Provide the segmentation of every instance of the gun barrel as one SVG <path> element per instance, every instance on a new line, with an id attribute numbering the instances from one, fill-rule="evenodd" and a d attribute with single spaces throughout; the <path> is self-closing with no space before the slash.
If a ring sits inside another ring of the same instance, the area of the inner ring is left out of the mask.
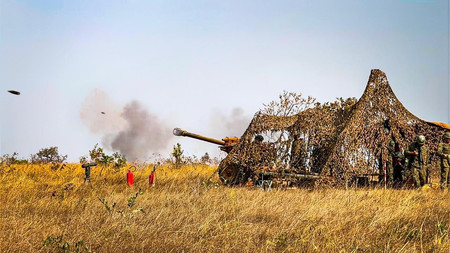
<path id="1" fill-rule="evenodd" d="M 173 134 L 177 136 L 182 136 L 189 137 L 208 142 L 220 145 L 224 145 L 226 144 L 225 141 L 220 140 L 212 138 L 207 137 L 200 135 L 188 132 L 179 128 L 174 128 L 173 130 Z"/>

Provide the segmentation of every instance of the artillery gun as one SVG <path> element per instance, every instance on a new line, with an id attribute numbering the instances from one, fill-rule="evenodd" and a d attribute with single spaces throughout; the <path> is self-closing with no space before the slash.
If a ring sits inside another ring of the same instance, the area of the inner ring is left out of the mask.
<path id="1" fill-rule="evenodd" d="M 230 153 L 234 145 L 238 143 L 240 139 L 237 137 L 226 137 L 221 140 L 216 139 L 204 136 L 186 131 L 179 128 L 174 128 L 172 133 L 176 136 L 180 136 L 189 137 L 200 140 L 208 142 L 219 145 L 220 150 L 221 150 L 227 153 Z"/>
<path id="2" fill-rule="evenodd" d="M 174 128 L 172 133 L 176 136 L 181 136 L 188 137 L 200 140 L 219 145 L 220 150 L 229 153 L 229 158 L 224 160 L 219 164 L 218 173 L 220 179 L 224 184 L 233 185 L 244 184 L 248 182 L 250 178 L 253 183 L 263 184 L 269 181 L 278 181 L 277 184 L 281 180 L 293 182 L 315 180 L 319 178 L 318 174 L 301 172 L 292 169 L 274 170 L 268 161 L 275 160 L 274 153 L 276 153 L 273 146 L 263 143 L 257 141 L 249 145 L 252 146 L 250 155 L 251 157 L 248 162 L 238 162 L 236 155 L 230 154 L 233 148 L 241 139 L 237 137 L 226 137 L 221 140 L 216 139 L 189 132 L 178 128 Z"/>
<path id="3" fill-rule="evenodd" d="M 186 131 L 179 128 L 174 128 L 172 133 L 176 136 L 180 136 L 189 137 L 200 140 L 219 145 L 219 149 L 229 154 L 233 148 L 241 139 L 237 137 L 226 137 L 221 140 L 216 139 L 204 136 Z M 235 166 L 225 166 L 225 168 L 218 170 L 219 177 L 222 182 L 226 183 L 235 182 L 237 178 L 239 169 Z"/>

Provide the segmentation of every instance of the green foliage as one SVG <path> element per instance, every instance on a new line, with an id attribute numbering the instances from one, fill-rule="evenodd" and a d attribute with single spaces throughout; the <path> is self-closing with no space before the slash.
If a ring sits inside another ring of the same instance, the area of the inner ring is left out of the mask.
<path id="1" fill-rule="evenodd" d="M 109 213 L 113 213 L 112 212 L 114 209 L 116 205 L 116 202 L 114 202 L 112 206 L 109 206 L 108 202 L 103 198 L 102 200 L 102 198 L 98 198 L 99 200 L 105 207 Z"/>
<path id="2" fill-rule="evenodd" d="M 103 148 L 99 147 L 96 143 L 93 149 L 89 151 L 89 156 L 91 160 L 97 162 L 95 163 L 100 163 L 100 160 L 105 154 L 103 150 Z"/>
<path id="3" fill-rule="evenodd" d="M 280 235 L 279 235 L 274 238 L 274 242 L 276 250 L 279 251 L 286 249 L 287 245 L 288 247 L 289 239 L 288 234 L 284 232 Z"/>
<path id="4" fill-rule="evenodd" d="M 89 151 L 89 156 L 92 161 L 94 161 L 99 164 L 105 166 L 111 166 L 115 169 L 117 170 L 127 165 L 127 161 L 124 155 L 122 155 L 117 152 L 115 152 L 111 155 L 107 155 L 104 151 L 104 149 L 100 147 L 96 144 L 93 149 Z M 85 162 L 83 163 L 87 162 L 87 158 L 82 160 Z M 81 164 L 81 160 L 80 158 L 80 162 Z"/>
<path id="5" fill-rule="evenodd" d="M 210 177 L 207 181 L 203 181 L 202 184 L 203 187 L 206 188 L 212 188 L 216 189 L 220 187 L 219 183 L 215 181 L 213 181 Z"/>
<path id="6" fill-rule="evenodd" d="M 114 160 L 114 158 L 113 157 L 106 154 L 103 154 L 101 158 L 99 160 L 99 164 L 106 166 L 109 166 L 113 164 Z"/>
<path id="7" fill-rule="evenodd" d="M 114 167 L 117 169 L 123 167 L 125 167 L 127 165 L 127 161 L 125 157 L 117 152 L 116 152 L 112 154 L 112 155 L 114 162 Z"/>
<path id="8" fill-rule="evenodd" d="M 137 213 L 146 213 L 142 207 L 132 210 L 133 206 L 135 206 L 137 197 L 140 195 L 143 195 L 143 192 L 140 188 L 138 192 L 137 192 L 127 200 L 127 205 L 129 209 L 121 209 L 116 212 L 119 213 L 124 217 L 128 216 L 127 215 L 127 213 L 131 219 Z M 98 199 L 105 207 L 108 212 L 112 215 L 114 212 L 117 203 L 115 201 L 112 205 L 109 205 L 107 200 L 103 198 L 98 198 Z"/>
<path id="9" fill-rule="evenodd" d="M 84 245 L 84 241 L 82 240 L 77 242 L 71 247 L 69 243 L 64 240 L 62 235 L 58 236 L 50 236 L 45 239 L 43 243 L 44 246 L 53 248 L 56 252 L 91 252 L 91 251 L 88 247 Z"/>
<path id="10" fill-rule="evenodd" d="M 88 163 L 88 158 L 86 156 L 82 156 L 81 158 L 80 156 L 79 163 L 82 164 Z"/>
<path id="11" fill-rule="evenodd" d="M 7 154 L 4 154 L 0 160 L 1 162 L 1 164 L 5 164 L 9 165 L 14 164 L 28 164 L 28 160 L 24 159 L 18 159 L 18 154 L 19 153 L 15 152 L 11 155 Z"/>
<path id="12" fill-rule="evenodd" d="M 138 195 L 138 193 L 135 193 L 137 194 L 133 196 L 128 199 L 128 207 L 130 207 L 130 208 L 134 206 L 136 199 Z"/>
<path id="13" fill-rule="evenodd" d="M 138 196 L 138 195 L 142 195 L 143 193 L 140 189 L 136 194 L 128 199 L 128 207 L 131 207 L 129 208 L 133 207 Z"/>
<path id="14" fill-rule="evenodd" d="M 55 164 L 62 163 L 67 159 L 67 155 L 60 155 L 58 151 L 58 147 L 54 146 L 56 147 L 44 148 L 40 149 L 36 154 L 32 155 L 31 154 L 31 159 L 32 163 L 39 164 Z"/>
<path id="15" fill-rule="evenodd" d="M 446 239 L 444 238 L 448 238 L 449 233 L 448 224 L 447 226 L 445 222 L 438 221 L 436 225 L 436 227 L 438 231 L 440 236 L 439 240 L 442 241 Z"/>
<path id="16" fill-rule="evenodd" d="M 178 142 L 173 148 L 173 150 L 171 154 L 174 157 L 175 161 L 175 167 L 178 168 L 180 167 L 183 162 L 183 158 L 182 156 L 184 151 L 182 149 L 180 144 Z"/>

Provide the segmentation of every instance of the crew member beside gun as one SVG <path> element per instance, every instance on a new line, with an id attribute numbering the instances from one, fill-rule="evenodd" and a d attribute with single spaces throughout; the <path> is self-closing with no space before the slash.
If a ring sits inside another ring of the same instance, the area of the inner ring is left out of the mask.
<path id="1" fill-rule="evenodd" d="M 446 188 L 450 186 L 450 177 L 449 173 L 450 161 L 450 132 L 446 132 L 443 137 L 443 142 L 439 143 L 437 154 L 440 157 L 441 161 L 441 188 Z"/>
<path id="2" fill-rule="evenodd" d="M 425 144 L 426 140 L 424 135 L 420 135 L 416 137 L 416 141 L 412 143 L 409 147 L 407 151 L 405 151 L 405 155 L 409 157 L 408 168 L 410 171 L 413 178 L 413 181 L 416 188 L 423 186 L 427 183 L 427 167 L 429 163 L 428 148 Z"/>

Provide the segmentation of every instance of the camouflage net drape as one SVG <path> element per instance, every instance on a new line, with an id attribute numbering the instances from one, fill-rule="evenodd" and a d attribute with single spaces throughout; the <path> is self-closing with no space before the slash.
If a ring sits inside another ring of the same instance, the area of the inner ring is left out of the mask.
<path id="1" fill-rule="evenodd" d="M 354 98 L 340 99 L 332 103 L 316 104 L 313 108 L 305 110 L 294 116 L 284 117 L 267 115 L 260 112 L 256 114 L 239 142 L 222 162 L 219 167 L 219 171 L 226 166 L 238 166 L 243 174 L 240 180 L 263 168 L 270 171 L 287 170 L 309 173 L 316 173 L 323 176 L 330 176 L 338 180 L 343 180 L 352 175 L 380 175 L 380 162 L 388 156 L 383 151 L 391 137 L 398 143 L 397 149 L 401 151 L 414 141 L 417 135 L 422 135 L 426 137 L 431 159 L 431 174 L 436 176 L 439 169 L 438 158 L 435 154 L 439 142 L 447 129 L 420 119 L 408 111 L 397 98 L 393 92 L 384 73 L 379 70 L 372 70 L 368 83 L 362 96 L 358 101 Z M 258 146 L 254 140 L 256 135 L 262 135 L 264 139 L 263 147 Z"/>

